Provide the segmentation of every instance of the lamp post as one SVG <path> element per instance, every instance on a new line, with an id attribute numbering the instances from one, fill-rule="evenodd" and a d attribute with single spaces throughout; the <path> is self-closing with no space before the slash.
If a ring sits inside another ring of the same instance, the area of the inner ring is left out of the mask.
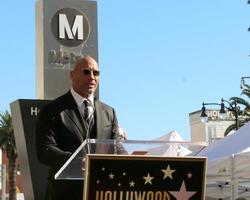
<path id="1" fill-rule="evenodd" d="M 239 128 L 239 122 L 238 118 L 239 114 L 239 108 L 237 107 L 237 103 L 238 102 L 234 101 L 232 103 L 222 98 L 221 101 L 221 103 L 204 103 L 203 101 L 202 106 L 201 115 L 200 115 L 202 122 L 206 122 L 208 117 L 206 113 L 206 105 L 220 105 L 219 117 L 222 119 L 225 119 L 226 115 L 226 113 L 225 109 L 226 109 L 234 113 L 235 118 L 236 130 L 240 129 Z M 226 102 L 228 105 L 227 107 L 225 104 Z"/>
<path id="2" fill-rule="evenodd" d="M 245 79 L 250 79 L 250 77 L 248 76 L 244 76 L 246 77 L 241 77 L 241 80 L 240 89 L 244 89 L 243 88 L 246 84 L 245 83 Z M 250 26 L 249 29 L 250 31 Z M 250 0 L 249 0 L 249 1 L 250 1 Z"/>

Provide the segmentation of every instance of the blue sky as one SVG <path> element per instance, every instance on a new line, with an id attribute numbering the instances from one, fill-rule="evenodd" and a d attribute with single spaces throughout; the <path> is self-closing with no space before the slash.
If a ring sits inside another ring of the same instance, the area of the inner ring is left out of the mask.
<path id="1" fill-rule="evenodd" d="M 209 0 L 205 1 L 191 0 L 187 1 L 165 0 L 152 1 L 116 0 L 99 0 L 98 5 L 98 27 L 99 61 L 101 71 L 100 90 L 100 99 L 116 108 L 120 124 L 126 131 L 130 139 L 152 139 L 160 136 L 172 130 L 176 130 L 186 140 L 190 140 L 189 113 L 200 109 L 202 102 L 219 102 L 222 97 L 227 99 L 233 96 L 240 96 L 240 80 L 242 76 L 250 76 L 249 70 L 250 58 L 250 34 L 247 30 L 250 25 L 250 5 L 247 4 L 247 0 Z M 0 111 L 9 110 L 9 103 L 18 99 L 35 99 L 35 1 L 28 0 L 24 1 L 3 1 L 0 8 L 1 30 L 0 34 L 1 40 L 0 57 L 1 61 L 0 74 L 1 72 L 0 86 L 1 92 Z"/>

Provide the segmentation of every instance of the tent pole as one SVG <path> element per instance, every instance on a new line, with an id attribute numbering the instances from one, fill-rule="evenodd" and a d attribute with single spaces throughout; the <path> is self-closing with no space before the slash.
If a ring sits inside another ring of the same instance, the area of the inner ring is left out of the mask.
<path id="1" fill-rule="evenodd" d="M 234 200 L 238 198 L 238 180 L 239 179 L 235 178 L 234 170 L 235 172 L 234 167 L 235 169 L 235 156 L 236 155 L 232 154 L 232 165 L 230 166 L 232 166 L 231 170 L 232 168 L 231 173 L 232 173 L 231 182 L 231 200 Z"/>
<path id="2" fill-rule="evenodd" d="M 231 181 L 231 200 L 234 200 L 238 198 L 238 179 L 236 178 L 232 178 Z"/>

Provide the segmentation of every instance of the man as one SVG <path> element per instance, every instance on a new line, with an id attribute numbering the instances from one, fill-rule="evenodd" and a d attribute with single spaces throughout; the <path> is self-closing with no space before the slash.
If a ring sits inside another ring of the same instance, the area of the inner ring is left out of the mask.
<path id="1" fill-rule="evenodd" d="M 72 82 L 72 87 L 67 93 L 59 97 L 47 105 L 43 107 L 39 113 L 36 129 L 36 134 L 37 154 L 40 162 L 49 166 L 48 187 L 46 197 L 46 199 L 55 200 L 82 200 L 83 194 L 83 181 L 67 180 L 54 180 L 54 175 L 70 157 L 86 138 L 112 139 L 120 136 L 118 124 L 115 112 L 113 108 L 99 101 L 94 99 L 94 94 L 99 82 L 99 68 L 97 63 L 91 56 L 85 56 L 77 61 L 73 69 L 70 73 L 70 77 Z M 88 109 L 87 116 L 85 112 Z"/>

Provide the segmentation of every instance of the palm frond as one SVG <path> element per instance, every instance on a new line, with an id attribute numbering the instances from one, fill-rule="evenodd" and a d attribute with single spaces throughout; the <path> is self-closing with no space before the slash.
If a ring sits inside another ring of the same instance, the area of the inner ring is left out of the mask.
<path id="1" fill-rule="evenodd" d="M 4 111 L 6 112 L 0 113 L 0 128 L 6 131 L 9 131 L 13 129 L 12 122 L 12 118 L 9 112 L 8 111 Z"/>
<path id="2" fill-rule="evenodd" d="M 234 123 L 228 126 L 224 133 L 224 136 L 227 136 L 230 132 L 235 130 L 235 131 L 241 127 L 248 121 L 250 120 L 249 118 L 247 119 L 246 119 L 238 121 L 239 125 L 238 123 L 238 127 L 237 127 L 236 123 Z"/>
<path id="3" fill-rule="evenodd" d="M 12 118 L 9 112 L 8 111 L 4 111 L 6 112 L 0 113 L 0 148 L 7 152 L 7 156 L 15 156 L 17 155 L 16 146 L 15 140 L 13 127 L 12 122 Z"/>
<path id="4" fill-rule="evenodd" d="M 241 95 L 244 95 L 248 97 L 249 99 L 250 97 L 250 85 L 246 84 L 243 86 L 243 89 L 241 93 Z"/>
<path id="5" fill-rule="evenodd" d="M 236 129 L 236 124 L 231 124 L 233 125 L 228 126 L 224 133 L 224 136 L 226 136 L 232 131 Z"/>
<path id="6" fill-rule="evenodd" d="M 236 101 L 238 105 L 239 104 L 242 105 L 246 107 L 249 107 L 250 106 L 249 102 L 242 98 L 238 97 L 232 97 L 228 100 L 232 101 Z"/>

